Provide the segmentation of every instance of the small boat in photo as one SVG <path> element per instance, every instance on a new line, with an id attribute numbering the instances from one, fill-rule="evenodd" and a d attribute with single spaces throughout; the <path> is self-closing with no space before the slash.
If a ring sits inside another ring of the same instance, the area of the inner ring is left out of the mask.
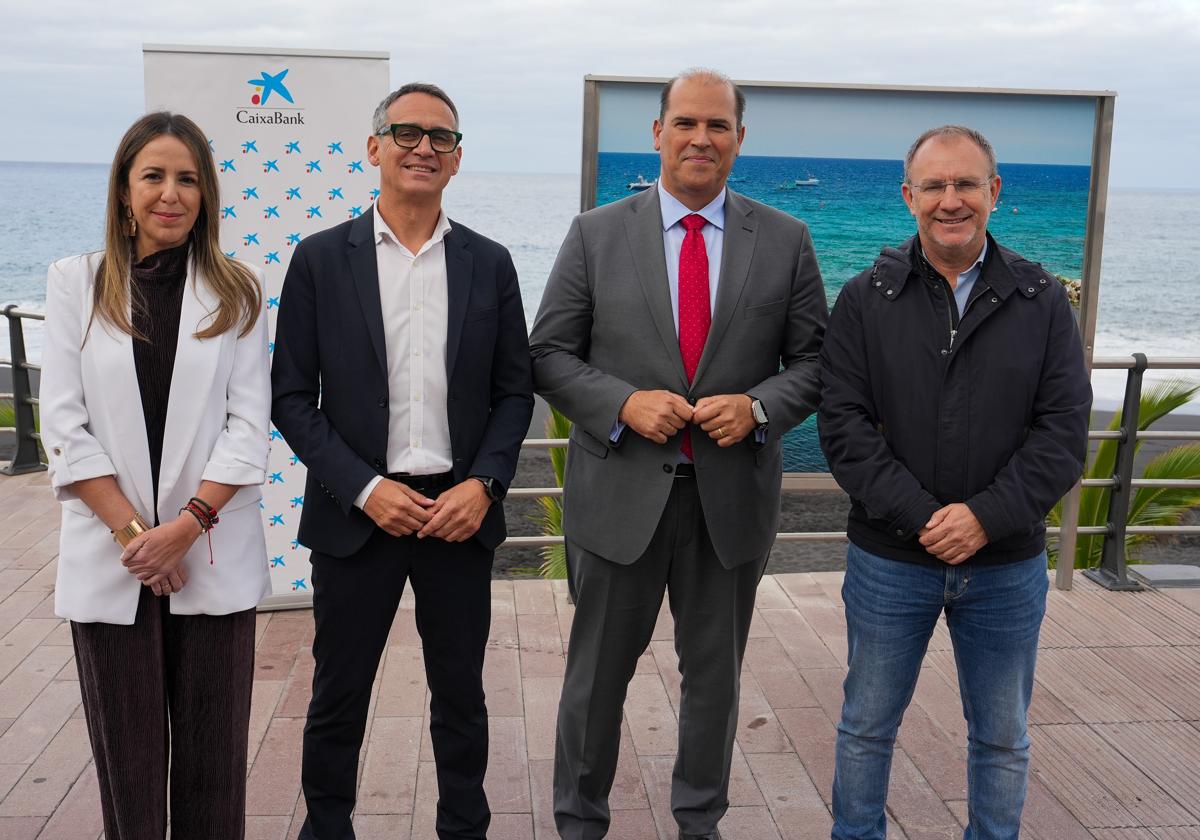
<path id="1" fill-rule="evenodd" d="M 820 179 L 816 178 L 810 174 L 804 179 L 796 179 L 793 184 L 798 187 L 805 187 L 818 186 L 820 183 Z"/>
<path id="2" fill-rule="evenodd" d="M 650 188 L 656 183 L 652 180 L 648 182 L 643 175 L 639 174 L 636 180 L 628 184 L 626 189 L 640 191 Z"/>

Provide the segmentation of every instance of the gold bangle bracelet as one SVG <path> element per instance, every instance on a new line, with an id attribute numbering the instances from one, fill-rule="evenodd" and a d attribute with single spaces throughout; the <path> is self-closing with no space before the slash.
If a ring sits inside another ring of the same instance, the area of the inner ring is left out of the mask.
<path id="1" fill-rule="evenodd" d="M 140 534 L 150 530 L 150 526 L 146 522 L 140 513 L 135 513 L 134 518 L 124 527 L 112 533 L 114 541 L 123 548 L 127 546 L 130 541 Z"/>

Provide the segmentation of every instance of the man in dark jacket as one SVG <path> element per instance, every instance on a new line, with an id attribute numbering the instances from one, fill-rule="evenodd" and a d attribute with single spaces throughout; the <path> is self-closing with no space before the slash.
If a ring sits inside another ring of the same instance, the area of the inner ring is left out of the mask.
<path id="1" fill-rule="evenodd" d="M 995 242 L 985 229 L 1001 187 L 993 149 L 981 134 L 963 126 L 943 126 L 920 136 L 906 155 L 903 194 L 919 233 L 898 248 L 885 248 L 873 267 L 848 282 L 834 307 L 821 356 L 823 391 L 819 418 L 821 443 L 834 477 L 852 498 L 844 595 L 848 628 L 848 673 L 838 738 L 833 796 L 834 840 L 883 839 L 888 775 L 896 732 L 914 689 L 928 641 L 943 611 L 953 644 L 968 730 L 968 840 L 1017 838 L 1026 786 L 1029 744 L 1026 723 L 1047 586 L 1044 517 L 1082 472 L 1092 392 L 1068 297 L 1050 273 Z"/>

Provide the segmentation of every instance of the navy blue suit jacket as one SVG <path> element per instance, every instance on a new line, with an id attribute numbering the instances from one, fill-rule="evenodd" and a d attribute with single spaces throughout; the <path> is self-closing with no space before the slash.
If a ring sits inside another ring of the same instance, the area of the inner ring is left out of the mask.
<path id="1" fill-rule="evenodd" d="M 298 538 L 302 544 L 326 554 L 344 558 L 361 548 L 376 525 L 352 502 L 375 475 L 385 474 L 389 422 L 387 364 L 374 237 L 374 210 L 303 240 L 295 251 L 285 278 L 277 320 L 272 371 L 272 420 L 309 472 Z M 448 376 L 447 410 L 455 479 L 461 481 L 472 475 L 490 476 L 507 488 L 514 476 L 521 443 L 528 429 L 533 403 L 527 332 L 515 268 L 506 248 L 452 221 L 445 240 L 448 292 L 446 369 Z M 475 538 L 488 548 L 495 548 L 506 536 L 502 504 L 492 504 Z"/>

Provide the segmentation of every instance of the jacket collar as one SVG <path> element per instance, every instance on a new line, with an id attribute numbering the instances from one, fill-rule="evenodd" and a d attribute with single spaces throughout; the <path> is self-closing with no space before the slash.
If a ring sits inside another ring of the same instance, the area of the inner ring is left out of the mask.
<path id="1" fill-rule="evenodd" d="M 1034 297 L 1049 285 L 1048 274 L 1041 266 L 998 244 L 991 234 L 987 233 L 987 251 L 981 276 L 977 282 L 983 282 L 1003 301 L 1016 291 L 1028 298 Z M 915 235 L 897 247 L 884 247 L 871 270 L 870 286 L 885 299 L 894 300 L 901 295 L 910 277 L 921 276 L 922 270 L 917 236 Z"/>

